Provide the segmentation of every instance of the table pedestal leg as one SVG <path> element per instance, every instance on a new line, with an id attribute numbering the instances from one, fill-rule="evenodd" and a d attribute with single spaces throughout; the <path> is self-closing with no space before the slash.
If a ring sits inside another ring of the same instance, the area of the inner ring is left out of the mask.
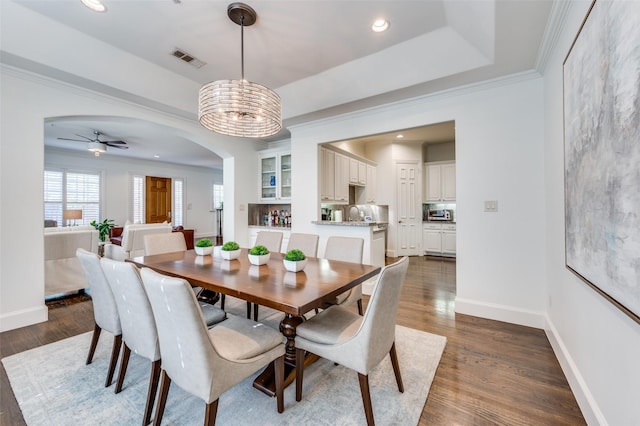
<path id="1" fill-rule="evenodd" d="M 280 325 L 280 330 L 286 338 L 285 369 L 284 387 L 290 385 L 295 379 L 295 345 L 296 327 L 304 321 L 304 317 L 286 314 Z M 254 381 L 253 386 L 257 389 L 270 396 L 275 396 L 275 369 L 272 362 Z M 305 367 L 314 362 L 319 358 L 314 355 L 305 357 Z"/>

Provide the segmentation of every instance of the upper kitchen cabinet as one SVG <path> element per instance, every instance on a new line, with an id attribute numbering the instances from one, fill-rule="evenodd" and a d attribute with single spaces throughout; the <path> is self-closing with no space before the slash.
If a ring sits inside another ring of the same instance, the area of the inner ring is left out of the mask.
<path id="1" fill-rule="evenodd" d="M 320 186 L 321 202 L 332 202 L 335 198 L 335 169 L 336 163 L 335 156 L 335 152 L 320 146 L 320 156 L 319 154 L 320 162 Z"/>
<path id="2" fill-rule="evenodd" d="M 349 200 L 349 165 L 350 159 L 345 155 L 335 152 L 335 195 L 334 202 L 341 204 L 348 204 Z"/>
<path id="3" fill-rule="evenodd" d="M 366 168 L 367 164 L 355 158 L 349 158 L 349 185 L 360 186 L 365 186 L 367 183 L 367 170 Z"/>
<path id="4" fill-rule="evenodd" d="M 425 163 L 425 189 L 426 187 L 425 201 L 428 202 L 456 201 L 456 167 L 455 162 L 448 162 L 446 163 Z"/>
<path id="5" fill-rule="evenodd" d="M 289 151 L 270 151 L 261 154 L 260 161 L 261 174 L 260 178 L 261 200 L 265 201 L 282 200 L 289 200 L 291 197 L 291 155 Z"/>

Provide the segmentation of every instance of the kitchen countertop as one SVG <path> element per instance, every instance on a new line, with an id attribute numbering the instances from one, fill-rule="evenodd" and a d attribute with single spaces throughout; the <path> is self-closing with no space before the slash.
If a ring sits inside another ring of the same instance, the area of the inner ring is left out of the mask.
<path id="1" fill-rule="evenodd" d="M 346 226 L 365 227 L 376 227 L 382 225 L 387 225 L 387 222 L 365 221 L 345 221 L 341 222 L 329 221 L 323 220 L 325 221 L 312 221 L 313 224 L 322 225 Z"/>

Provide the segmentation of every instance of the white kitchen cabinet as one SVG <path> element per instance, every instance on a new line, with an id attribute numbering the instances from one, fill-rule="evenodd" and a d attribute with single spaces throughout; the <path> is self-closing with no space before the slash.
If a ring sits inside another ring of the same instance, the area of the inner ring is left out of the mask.
<path id="1" fill-rule="evenodd" d="M 350 159 L 345 155 L 335 152 L 335 195 L 334 199 L 335 203 L 340 204 L 348 203 L 349 199 L 349 171 Z"/>
<path id="2" fill-rule="evenodd" d="M 423 249 L 425 253 L 446 256 L 455 256 L 456 252 L 456 225 L 449 223 L 442 224 L 440 223 L 423 223 Z"/>
<path id="3" fill-rule="evenodd" d="M 366 168 L 367 164 L 355 158 L 349 158 L 349 184 L 359 186 L 365 186 L 367 182 L 367 170 Z"/>
<path id="4" fill-rule="evenodd" d="M 366 173 L 367 177 L 365 189 L 365 204 L 375 204 L 377 196 L 377 167 L 366 163 Z"/>
<path id="5" fill-rule="evenodd" d="M 260 181 L 260 197 L 262 201 L 283 200 L 291 200 L 291 154 L 287 151 L 274 152 L 270 151 L 262 154 L 260 158 L 260 168 L 261 172 Z"/>
<path id="6" fill-rule="evenodd" d="M 425 163 L 425 187 L 426 191 L 425 198 L 426 202 L 433 202 L 456 201 L 456 167 L 455 163 L 445 163 L 439 164 Z"/>
<path id="7" fill-rule="evenodd" d="M 331 150 L 321 147 L 320 150 L 320 186 L 321 202 L 333 202 L 335 198 L 335 152 Z"/>

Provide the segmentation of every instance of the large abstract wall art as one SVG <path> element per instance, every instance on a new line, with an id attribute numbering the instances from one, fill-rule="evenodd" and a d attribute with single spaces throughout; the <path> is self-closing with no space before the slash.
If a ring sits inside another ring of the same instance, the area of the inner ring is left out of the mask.
<path id="1" fill-rule="evenodd" d="M 584 281 L 635 321 L 640 323 L 640 1 L 598 0 L 593 2 L 585 20 L 565 60 L 563 69 L 564 87 L 565 219 L 566 265 Z"/>

